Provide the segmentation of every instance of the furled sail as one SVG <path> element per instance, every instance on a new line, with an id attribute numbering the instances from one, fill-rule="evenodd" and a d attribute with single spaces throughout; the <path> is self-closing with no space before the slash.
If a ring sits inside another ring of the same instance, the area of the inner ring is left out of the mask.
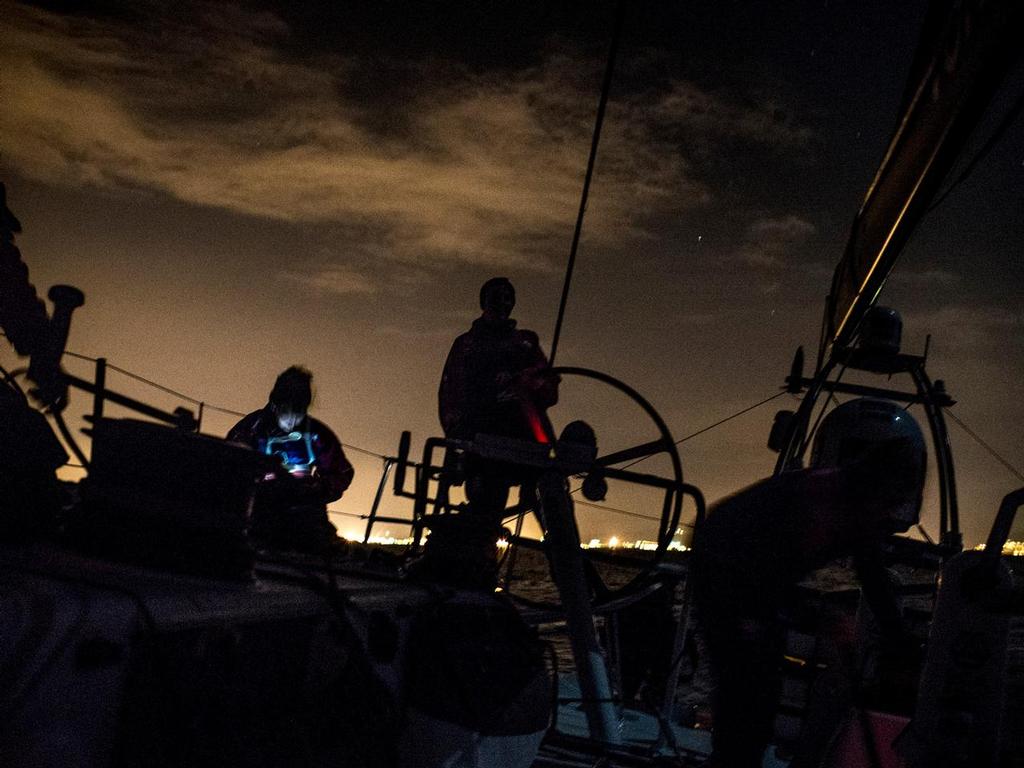
<path id="1" fill-rule="evenodd" d="M 837 349 L 850 344 L 866 311 L 872 306 L 896 260 L 978 122 L 1003 77 L 1022 50 L 1023 3 L 1018 0 L 964 0 L 960 2 L 932 2 L 912 66 L 904 106 L 896 130 L 855 221 L 844 253 L 836 268 L 827 304 L 818 367 Z"/>

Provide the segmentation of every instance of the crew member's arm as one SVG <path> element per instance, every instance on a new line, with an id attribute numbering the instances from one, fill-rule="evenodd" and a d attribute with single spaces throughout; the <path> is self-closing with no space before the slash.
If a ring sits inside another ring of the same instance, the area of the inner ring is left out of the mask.
<path id="1" fill-rule="evenodd" d="M 554 406 L 558 400 L 558 389 L 560 382 L 560 377 L 552 373 L 550 364 L 540 346 L 538 336 L 533 331 L 523 330 L 519 332 L 522 344 L 528 347 L 526 364 L 519 375 L 518 385 L 527 391 L 531 401 L 535 406 L 544 409 Z"/>
<path id="2" fill-rule="evenodd" d="M 256 433 L 256 426 L 262 411 L 256 411 L 245 416 L 230 429 L 226 436 L 226 440 L 243 444 L 256 449 L 258 445 L 258 437 Z"/>
<path id="3" fill-rule="evenodd" d="M 462 336 L 454 342 L 446 360 L 442 375 L 438 393 L 439 416 L 442 428 L 446 436 L 456 438 L 468 438 L 473 437 L 468 432 L 471 416 L 467 411 L 470 407 L 470 398 L 468 390 L 468 377 L 466 368 L 467 344 Z"/>
<path id="4" fill-rule="evenodd" d="M 350 485 L 354 477 L 354 468 L 348 460 L 338 439 L 330 430 L 321 424 L 317 424 L 313 436 L 316 459 L 316 475 L 322 490 L 322 502 L 327 503 L 339 499 Z"/>

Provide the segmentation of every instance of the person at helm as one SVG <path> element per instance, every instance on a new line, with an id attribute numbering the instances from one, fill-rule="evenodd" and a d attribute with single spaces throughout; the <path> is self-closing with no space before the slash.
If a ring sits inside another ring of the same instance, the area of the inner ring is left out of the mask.
<path id="1" fill-rule="evenodd" d="M 339 439 L 325 424 L 307 414 L 312 400 L 311 373 L 302 367 L 292 366 L 278 376 L 265 406 L 241 419 L 228 433 L 227 440 L 245 444 L 260 452 L 277 458 L 280 464 L 259 487 L 254 504 L 251 534 L 255 538 L 276 547 L 305 550 L 323 548 L 335 542 L 337 531 L 327 518 L 326 505 L 340 498 L 352 482 L 354 469 L 346 457 Z"/>
<path id="2" fill-rule="evenodd" d="M 898 404 L 861 398 L 839 406 L 827 416 L 817 434 L 810 466 L 765 479 L 715 504 L 694 535 L 692 563 L 696 604 L 716 683 L 712 704 L 714 721 L 712 765 L 733 768 L 759 768 L 769 740 L 781 681 L 782 630 L 778 616 L 790 589 L 813 571 L 840 557 L 851 557 L 866 600 L 889 647 L 902 649 L 910 644 L 882 557 L 882 544 L 889 535 L 906 530 L 918 521 L 926 466 L 924 443 L 918 424 Z"/>
<path id="3" fill-rule="evenodd" d="M 505 276 L 488 279 L 478 292 L 481 313 L 469 330 L 456 338 L 444 364 L 438 395 L 440 421 L 446 437 L 469 441 L 479 434 L 546 442 L 549 428 L 545 410 L 557 403 L 559 379 L 553 374 L 535 332 L 517 328 L 511 314 L 517 298 L 512 284 Z M 470 512 L 451 521 L 434 522 L 420 573 L 435 567 L 442 579 L 487 588 L 492 587 L 497 575 L 495 544 L 501 532 L 502 517 L 512 485 L 520 485 L 520 500 L 529 505 L 534 491 L 529 486 L 529 474 L 517 466 L 466 454 L 462 466 Z"/>
<path id="4" fill-rule="evenodd" d="M 508 278 L 496 277 L 486 281 L 480 289 L 479 300 L 482 313 L 469 330 L 454 341 L 445 363 L 438 394 L 440 422 L 447 438 L 471 439 L 478 433 L 529 440 L 546 440 L 543 426 L 547 409 L 557 403 L 559 379 L 552 374 L 535 332 L 516 328 L 516 321 L 510 318 L 515 302 L 515 290 Z M 510 485 L 515 482 L 514 474 L 485 463 L 467 468 L 467 492 L 472 505 L 475 500 L 480 512 L 499 513 L 503 509 Z"/>

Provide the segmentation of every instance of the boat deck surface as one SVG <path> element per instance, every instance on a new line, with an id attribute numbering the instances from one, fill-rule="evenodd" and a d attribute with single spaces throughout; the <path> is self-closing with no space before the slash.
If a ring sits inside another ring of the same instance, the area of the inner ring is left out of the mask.
<path id="1" fill-rule="evenodd" d="M 604 750 L 597 748 L 588 738 L 589 731 L 584 708 L 579 701 L 580 691 L 575 674 L 565 674 L 559 680 L 559 695 L 562 702 L 558 708 L 556 720 L 534 768 L 547 768 L 551 766 L 587 766 L 600 764 L 609 768 L 655 765 L 657 760 L 674 759 L 673 764 L 698 767 L 705 763 L 711 752 L 711 734 L 707 729 L 690 728 L 643 711 L 627 708 L 621 709 L 619 722 L 622 745 Z M 786 768 L 788 762 L 778 757 L 772 747 L 765 752 L 762 768 Z"/>

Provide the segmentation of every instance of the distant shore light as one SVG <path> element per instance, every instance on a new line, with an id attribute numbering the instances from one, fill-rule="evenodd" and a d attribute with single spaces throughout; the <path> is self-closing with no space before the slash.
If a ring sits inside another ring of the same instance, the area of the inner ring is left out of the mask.
<path id="1" fill-rule="evenodd" d="M 1018 541 L 1010 540 L 1005 542 L 1002 549 L 1002 554 L 1005 556 L 1024 556 L 1024 541 Z M 973 549 L 981 551 L 985 549 L 985 544 L 979 544 Z"/>

